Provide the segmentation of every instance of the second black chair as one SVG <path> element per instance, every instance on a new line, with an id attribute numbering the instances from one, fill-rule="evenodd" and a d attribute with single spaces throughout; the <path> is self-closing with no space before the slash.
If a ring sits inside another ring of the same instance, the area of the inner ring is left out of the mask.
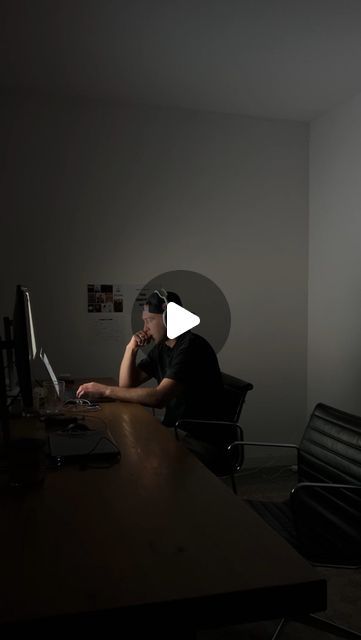
<path id="1" fill-rule="evenodd" d="M 177 422 L 175 430 L 176 434 L 179 428 L 194 438 L 212 445 L 218 449 L 221 453 L 218 460 L 211 470 L 218 476 L 231 476 L 234 483 L 234 474 L 242 468 L 243 460 L 243 449 L 239 448 L 232 451 L 228 451 L 228 446 L 236 440 L 239 441 L 243 440 L 243 431 L 240 425 L 238 424 L 243 406 L 248 392 L 254 388 L 252 383 L 243 380 L 231 375 L 222 372 L 222 377 L 224 388 L 223 404 L 221 420 L 182 419 Z"/>
<path id="2" fill-rule="evenodd" d="M 288 500 L 276 502 L 247 501 L 257 513 L 307 559 L 317 565 L 348 568 L 361 568 L 361 417 L 340 410 L 320 403 L 314 409 L 304 432 L 300 445 L 272 443 L 261 443 L 241 441 L 230 446 L 230 451 L 239 448 L 243 450 L 244 446 L 291 447 L 297 451 L 298 482 L 292 491 Z M 361 638 L 359 633 L 314 616 L 308 616 L 299 621 L 307 625 L 318 628 L 343 638 Z M 281 630 L 287 621 L 283 619 L 273 639 L 278 638 Z"/>

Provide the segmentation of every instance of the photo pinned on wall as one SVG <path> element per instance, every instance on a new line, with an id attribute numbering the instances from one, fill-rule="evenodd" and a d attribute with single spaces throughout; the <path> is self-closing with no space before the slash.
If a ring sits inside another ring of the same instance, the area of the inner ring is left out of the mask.
<path id="1" fill-rule="evenodd" d="M 124 298 L 121 285 L 117 284 L 87 284 L 87 295 L 88 313 L 123 313 L 124 304 Z"/>

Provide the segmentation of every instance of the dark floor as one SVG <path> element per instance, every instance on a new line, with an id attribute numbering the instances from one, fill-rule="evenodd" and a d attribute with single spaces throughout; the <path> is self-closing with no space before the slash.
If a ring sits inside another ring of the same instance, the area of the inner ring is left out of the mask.
<path id="1" fill-rule="evenodd" d="M 328 581 L 328 610 L 320 615 L 320 616 L 361 633 L 361 570 L 355 570 L 316 568 Z M 265 467 L 252 470 L 245 470 L 240 473 L 237 479 L 238 494 L 242 497 L 261 499 L 282 499 L 287 497 L 290 490 L 294 485 L 297 474 L 288 467 Z M 197 633 L 197 640 L 270 640 L 280 620 L 269 621 L 226 628 L 220 630 Z M 294 623 L 290 622 L 283 631 L 280 637 L 284 640 L 326 640 L 335 636 Z"/>

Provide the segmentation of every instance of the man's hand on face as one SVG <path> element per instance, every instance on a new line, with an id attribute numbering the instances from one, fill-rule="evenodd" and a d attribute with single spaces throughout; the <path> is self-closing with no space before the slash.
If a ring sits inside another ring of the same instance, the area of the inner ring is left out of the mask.
<path id="1" fill-rule="evenodd" d="M 132 348 L 133 350 L 137 350 L 138 349 L 146 344 L 149 344 L 152 339 L 152 337 L 148 331 L 147 330 L 145 331 L 141 330 L 134 334 L 131 339 L 128 346 Z"/>

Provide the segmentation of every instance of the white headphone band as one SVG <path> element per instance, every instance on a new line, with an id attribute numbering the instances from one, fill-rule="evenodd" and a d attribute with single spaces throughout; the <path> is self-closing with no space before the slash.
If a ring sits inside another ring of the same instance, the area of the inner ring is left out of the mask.
<path id="1" fill-rule="evenodd" d="M 158 290 L 154 290 L 154 294 L 155 293 L 161 298 L 165 301 L 166 304 L 168 304 L 167 295 L 168 295 L 166 290 L 163 288 L 161 288 L 161 290 L 163 293 L 162 295 Z"/>
<path id="2" fill-rule="evenodd" d="M 166 305 L 168 304 L 167 295 L 167 293 L 165 289 L 163 288 L 161 288 L 161 292 L 162 291 L 164 295 L 163 295 L 157 290 L 154 291 L 158 296 L 164 300 Z M 166 311 L 165 309 L 162 315 L 164 325 L 167 326 L 166 317 Z"/>

